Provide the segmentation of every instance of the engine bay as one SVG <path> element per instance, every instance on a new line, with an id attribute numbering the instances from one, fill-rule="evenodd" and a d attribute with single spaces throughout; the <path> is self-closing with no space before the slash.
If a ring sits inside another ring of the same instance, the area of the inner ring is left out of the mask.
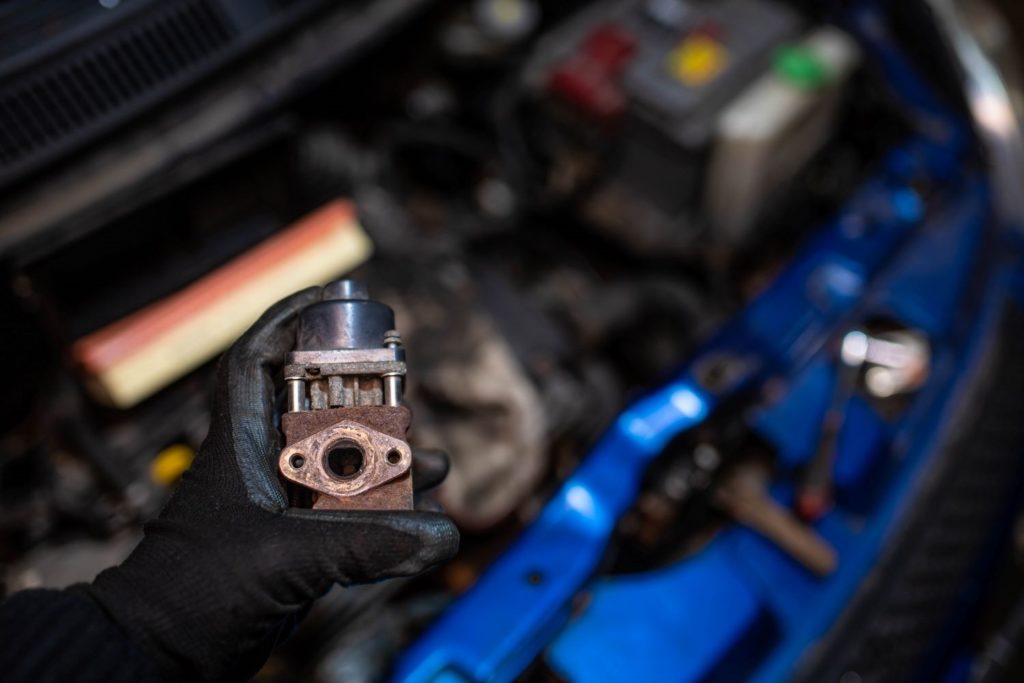
<path id="1" fill-rule="evenodd" d="M 273 267 L 284 273 L 354 273 L 396 314 L 410 370 L 405 399 L 414 416 L 411 443 L 448 452 L 452 469 L 437 498 L 463 534 L 456 560 L 416 579 L 332 590 L 269 662 L 257 680 L 376 681 L 391 674 L 415 681 L 417 668 L 396 663 L 472 585 L 479 595 L 489 568 L 549 516 L 553 499 L 586 506 L 572 491 L 598 452 L 630 460 L 619 430 L 650 451 L 620 475 L 636 479 L 636 493 L 616 500 L 622 514 L 601 521 L 600 544 L 563 550 L 601 580 L 667 570 L 703 554 L 738 524 L 775 547 L 811 577 L 832 577 L 855 552 L 816 526 L 833 508 L 869 530 L 910 454 L 888 445 L 927 408 L 922 388 L 953 381 L 939 370 L 964 362 L 969 344 L 932 319 L 965 303 L 932 287 L 933 304 L 899 308 L 869 286 L 918 225 L 948 248 L 974 254 L 974 229 L 985 222 L 977 181 L 978 157 L 954 121 L 964 105 L 948 95 L 948 70 L 912 54 L 929 35 L 898 36 L 944 113 L 933 112 L 902 82 L 881 75 L 886 39 L 871 35 L 852 13 L 817 3 L 774 0 L 619 0 L 594 3 L 496 0 L 452 3 L 391 3 L 401 17 L 309 89 L 207 148 L 194 150 L 139 187 L 85 207 L 51 232 L 13 243 L 4 262 L 5 357 L 22 359 L 9 367 L 0 444 L 0 532 L 5 591 L 83 581 L 126 555 L 190 462 L 209 426 L 208 397 L 222 334 L 207 323 L 205 303 L 166 303 L 197 281 L 207 282 L 264 244 L 336 220 L 351 242 L 328 231 Z M 537 626 L 554 645 L 544 655 L 526 648 L 512 669 L 493 668 L 494 679 L 592 680 L 570 628 L 557 637 Z M 748 661 L 763 662 L 785 628 L 750 606 L 749 633 L 739 640 Z M 232 330 L 252 312 L 229 302 L 249 280 L 216 289 L 218 320 Z M 21 181 L 6 190 L 5 212 L 27 211 L 24 196 L 47 198 Z M 558 607 L 577 616 L 602 603 L 589 588 Z M 173 333 L 208 351 L 177 355 L 160 335 Z M 900 256 L 889 283 L 913 279 L 917 261 Z M 963 284 L 978 266 L 957 261 L 944 277 Z M 551 580 L 540 559 L 521 584 L 539 586 Z M 911 9 L 891 10 L 891 26 L 916 26 Z M 129 343 L 152 346 L 154 362 L 141 365 Z M 649 425 L 650 439 L 630 430 L 631 418 Z M 235 79 L 245 64 L 237 62 L 219 77 Z M 321 8 L 318 22 L 343 21 Z M 687 419 L 694 429 L 656 423 Z M 659 414 L 655 398 L 680 414 Z"/>

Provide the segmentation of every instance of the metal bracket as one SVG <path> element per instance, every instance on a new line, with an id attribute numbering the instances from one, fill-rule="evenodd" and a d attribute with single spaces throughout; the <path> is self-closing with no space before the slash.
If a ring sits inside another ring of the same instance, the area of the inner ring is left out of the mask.
<path id="1" fill-rule="evenodd" d="M 279 457 L 279 471 L 290 481 L 328 496 L 349 497 L 358 495 L 400 477 L 410 469 L 412 462 L 411 449 L 405 442 L 351 421 L 343 421 L 284 448 Z M 345 446 L 359 450 L 362 460 L 358 471 L 348 477 L 332 472 L 328 464 L 329 455 L 334 450 Z"/>

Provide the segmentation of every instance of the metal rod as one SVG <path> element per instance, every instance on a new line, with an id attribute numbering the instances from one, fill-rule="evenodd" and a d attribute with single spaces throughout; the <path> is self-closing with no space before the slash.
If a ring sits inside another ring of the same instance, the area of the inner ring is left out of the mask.
<path id="1" fill-rule="evenodd" d="M 403 384 L 401 375 L 397 374 L 383 375 L 383 382 L 384 404 L 387 406 L 397 406 L 401 405 Z"/>
<path id="2" fill-rule="evenodd" d="M 300 379 L 287 379 L 288 397 L 288 412 L 299 412 L 305 410 L 305 382 Z"/>

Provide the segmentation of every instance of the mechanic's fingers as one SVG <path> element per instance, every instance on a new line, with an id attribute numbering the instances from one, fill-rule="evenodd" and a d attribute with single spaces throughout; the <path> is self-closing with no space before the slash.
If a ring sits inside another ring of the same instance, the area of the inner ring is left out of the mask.
<path id="1" fill-rule="evenodd" d="M 324 580 L 346 584 L 366 582 L 395 577 L 414 575 L 451 558 L 458 551 L 459 535 L 453 522 L 444 515 L 430 512 L 378 512 L 368 511 L 334 512 L 290 509 L 283 515 L 295 539 L 289 544 L 297 572 L 305 574 L 311 583 Z"/>
<path id="2" fill-rule="evenodd" d="M 449 458 L 443 451 L 432 449 L 413 449 L 413 460 L 412 471 L 413 483 L 415 491 L 420 492 L 436 487 L 444 480 L 449 470 Z"/>

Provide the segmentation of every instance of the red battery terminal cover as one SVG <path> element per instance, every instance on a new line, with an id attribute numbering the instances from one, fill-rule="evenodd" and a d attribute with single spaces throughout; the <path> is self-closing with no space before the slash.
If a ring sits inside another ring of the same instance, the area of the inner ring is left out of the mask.
<path id="1" fill-rule="evenodd" d="M 593 29 L 584 40 L 578 51 L 553 69 L 549 76 L 548 90 L 570 105 L 604 123 L 614 122 L 625 111 L 626 101 L 618 86 L 617 79 L 636 52 L 636 40 L 632 35 L 617 26 L 606 24 Z"/>

